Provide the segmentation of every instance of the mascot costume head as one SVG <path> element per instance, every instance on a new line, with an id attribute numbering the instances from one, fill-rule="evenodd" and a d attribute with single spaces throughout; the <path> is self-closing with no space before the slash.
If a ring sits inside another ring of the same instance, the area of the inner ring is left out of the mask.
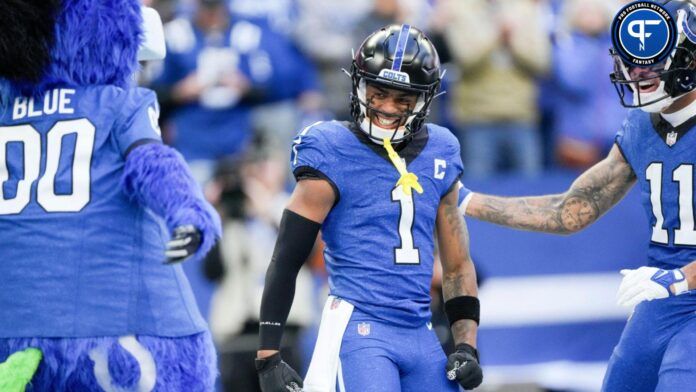
<path id="1" fill-rule="evenodd" d="M 0 75 L 4 80 L 3 94 L 25 94 L 40 93 L 56 86 L 113 85 L 124 88 L 132 86 L 135 74 L 139 66 L 138 61 L 163 59 L 166 54 L 162 24 L 156 11 L 139 5 L 137 0 L 6 0 L 0 6 L 0 24 L 4 26 L 0 34 Z"/>
<path id="2" fill-rule="evenodd" d="M 49 173 L 48 137 L 42 134 L 31 140 L 41 144 L 36 154 L 23 154 L 0 153 L 0 189 L 0 212 L 15 238 L 22 238 L 23 214 L 59 212 L 75 212 L 68 214 L 53 214 L 48 224 L 55 225 L 54 236 L 47 236 L 49 225 L 33 231 L 37 249 L 18 241 L 13 249 L 0 251 L 0 258 L 7 260 L 20 253 L 23 263 L 0 268 L 0 274 L 13 277 L 0 280 L 3 288 L 22 275 L 25 283 L 11 287 L 0 299 L 3 322 L 0 331 L 0 391 L 46 390 L 102 390 L 125 391 L 175 390 L 212 390 L 216 373 L 214 348 L 180 265 L 165 265 L 187 260 L 200 261 L 220 236 L 220 218 L 202 196 L 179 153 L 161 143 L 157 121 L 158 106 L 153 92 L 134 86 L 140 61 L 164 59 L 165 47 L 162 23 L 156 11 L 141 6 L 138 0 L 2 0 L 0 4 L 0 114 L 8 121 L 0 125 L 0 148 L 22 140 L 21 129 L 40 135 L 31 129 L 39 121 L 50 124 L 67 121 L 55 107 L 40 114 L 42 101 L 49 108 L 54 88 L 71 90 L 75 118 L 80 107 L 82 119 L 94 120 L 92 124 L 86 175 L 77 175 L 78 144 L 76 140 L 69 191 L 57 191 L 62 171 Z M 9 214 L 7 209 L 25 201 L 16 195 L 3 194 L 3 186 L 25 183 L 26 204 Z M 49 242 L 72 228 L 79 219 L 83 232 L 94 233 L 77 240 L 66 235 L 57 246 Z M 82 206 L 74 207 L 76 188 L 85 185 L 89 195 Z M 159 232 L 163 220 L 172 238 L 165 246 Z M 29 173 L 27 162 L 40 153 L 36 173 Z M 25 102 L 23 120 L 16 120 L 17 102 Z M 83 260 L 75 270 L 60 270 L 62 261 L 69 267 L 74 260 Z M 64 253 L 65 260 L 54 260 L 50 253 Z M 43 177 L 50 177 L 49 186 L 42 186 Z M 70 294 L 73 287 L 79 287 L 80 295 Z M 37 280 L 50 290 L 37 288 Z M 64 135 L 81 135 L 70 129 Z M 103 250 L 83 250 L 100 245 Z M 42 204 L 41 193 L 50 195 Z M 23 164 L 25 174 L 16 174 Z M 138 245 L 132 247 L 135 232 Z M 52 297 L 40 296 L 48 290 Z M 36 251 L 43 246 L 49 253 Z M 149 232 L 142 227 L 157 227 Z"/>

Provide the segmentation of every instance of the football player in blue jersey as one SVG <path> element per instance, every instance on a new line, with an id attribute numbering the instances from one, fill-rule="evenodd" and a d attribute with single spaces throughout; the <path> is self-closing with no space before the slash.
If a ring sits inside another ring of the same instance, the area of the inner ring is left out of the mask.
<path id="1" fill-rule="evenodd" d="M 350 74 L 353 84 L 351 103 L 353 122 L 320 122 L 303 129 L 293 142 L 291 161 L 297 183 L 282 220 L 274 254 L 267 274 L 260 315 L 260 347 L 256 360 L 263 391 L 300 391 L 304 382 L 279 356 L 282 332 L 293 299 L 296 276 L 321 230 L 326 246 L 324 254 L 329 276 L 330 295 L 324 308 L 318 339 L 304 385 L 305 391 L 458 391 L 458 384 L 470 390 L 483 381 L 475 343 L 479 312 L 475 269 L 468 250 L 468 236 L 465 223 L 458 211 L 458 180 L 463 172 L 457 139 L 447 129 L 424 122 L 440 84 L 440 63 L 435 47 L 421 31 L 408 25 L 390 25 L 369 35 L 355 54 Z M 430 288 L 434 259 L 433 231 L 437 231 L 440 258 L 443 269 L 443 294 L 457 350 L 446 358 L 430 323 Z"/>
<path id="2" fill-rule="evenodd" d="M 696 110 L 696 8 L 689 0 L 630 3 L 616 16 L 628 21 L 623 26 L 654 26 L 642 36 L 635 28 L 622 38 L 626 40 L 619 46 L 615 38 L 613 52 L 617 67 L 611 77 L 624 106 L 638 109 L 630 110 L 611 150 L 606 158 L 579 176 L 565 193 L 556 195 L 505 198 L 469 192 L 465 187 L 461 191 L 462 210 L 469 216 L 514 228 L 560 234 L 574 233 L 590 225 L 619 201 L 637 183 L 650 226 L 651 238 L 648 250 L 647 266 L 634 270 L 622 270 L 623 279 L 617 296 L 619 304 L 636 307 L 610 360 L 602 390 L 609 392 L 686 391 L 696 389 L 696 291 L 696 230 L 694 218 L 694 173 L 696 140 Z M 632 44 L 637 47 L 640 39 L 653 47 L 666 48 L 667 57 L 651 66 L 637 66 L 618 53 Z M 664 34 L 662 42 L 650 42 L 650 38 L 657 40 L 671 18 L 673 22 L 674 34 Z M 666 20 L 660 20 L 656 10 L 665 10 Z M 622 25 L 615 20 L 614 26 L 620 34 Z M 674 43 L 669 47 L 669 37 L 674 37 Z M 628 98 L 627 91 L 632 93 L 632 103 Z"/>
<path id="3" fill-rule="evenodd" d="M 212 391 L 217 372 L 213 344 L 180 265 L 168 265 L 188 259 L 200 260 L 220 235 L 220 219 L 201 195 L 179 153 L 161 143 L 155 93 L 132 85 L 139 61 L 165 56 L 161 21 L 154 10 L 141 7 L 138 0 L 16 0 L 0 3 L 0 132 L 0 231 L 3 237 L 0 258 L 0 391 L 153 391 Z"/>

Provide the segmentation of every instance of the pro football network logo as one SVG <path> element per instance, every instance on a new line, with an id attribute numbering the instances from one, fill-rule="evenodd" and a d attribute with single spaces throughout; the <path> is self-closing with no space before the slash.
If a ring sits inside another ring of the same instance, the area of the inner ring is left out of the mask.
<path id="1" fill-rule="evenodd" d="M 624 6 L 615 16 L 611 28 L 613 45 L 618 54 L 627 62 L 636 66 L 646 67 L 661 62 L 672 52 L 676 45 L 677 29 L 675 21 L 670 12 L 659 4 L 649 1 L 637 1 Z"/>

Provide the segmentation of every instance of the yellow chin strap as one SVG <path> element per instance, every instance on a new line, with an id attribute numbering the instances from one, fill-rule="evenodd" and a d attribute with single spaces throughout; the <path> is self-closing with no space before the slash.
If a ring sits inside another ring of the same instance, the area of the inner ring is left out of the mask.
<path id="1" fill-rule="evenodd" d="M 389 138 L 383 138 L 383 144 L 388 154 L 390 160 L 399 173 L 400 177 L 396 184 L 397 186 L 401 186 L 405 194 L 410 196 L 412 194 L 411 189 L 415 189 L 420 194 L 424 193 L 422 187 L 418 181 L 418 177 L 413 173 L 408 172 L 405 164 L 392 146 Z"/>

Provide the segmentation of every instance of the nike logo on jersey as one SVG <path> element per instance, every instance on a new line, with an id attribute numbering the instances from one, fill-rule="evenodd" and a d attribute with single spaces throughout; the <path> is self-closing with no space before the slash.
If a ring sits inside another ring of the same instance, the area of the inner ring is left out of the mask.
<path id="1" fill-rule="evenodd" d="M 442 180 L 445 176 L 446 162 L 445 160 L 439 159 L 435 158 L 437 159 L 434 159 L 434 178 Z"/>

